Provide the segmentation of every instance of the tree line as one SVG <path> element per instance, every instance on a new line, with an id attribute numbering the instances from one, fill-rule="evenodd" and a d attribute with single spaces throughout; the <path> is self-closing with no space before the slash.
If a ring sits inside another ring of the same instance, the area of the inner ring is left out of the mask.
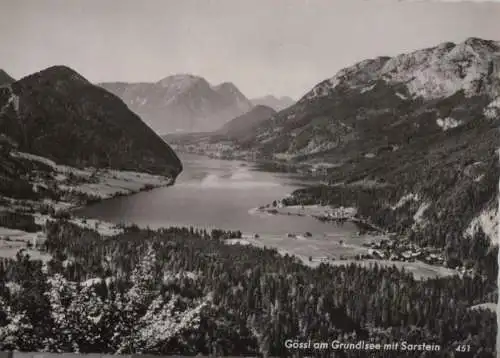
<path id="1" fill-rule="evenodd" d="M 64 220 L 47 223 L 45 248 L 53 257 L 47 264 L 31 260 L 21 252 L 15 259 L 2 259 L 0 266 L 0 349 L 65 352 L 98 353 L 204 354 L 229 355 L 288 356 L 297 355 L 284 346 L 286 339 L 328 341 L 335 339 L 342 341 L 366 340 L 381 343 L 399 341 L 436 343 L 442 346 L 441 352 L 405 352 L 407 357 L 451 357 L 458 344 L 469 344 L 476 357 L 493 357 L 497 327 L 495 313 L 485 310 L 471 310 L 470 306 L 493 300 L 490 283 L 479 275 L 463 278 L 457 276 L 416 281 L 411 274 L 392 267 L 375 266 L 370 269 L 353 264 L 345 266 L 321 265 L 315 269 L 301 265 L 295 257 L 278 255 L 277 250 L 225 243 L 228 238 L 239 237 L 242 233 L 219 230 L 211 232 L 199 229 L 174 227 L 160 230 L 146 230 L 130 227 L 115 237 L 103 237 L 95 231 L 81 228 Z M 336 352 L 339 357 L 364 357 L 365 352 Z M 402 352 L 384 352 L 385 356 L 400 357 Z M 331 351 L 313 355 L 331 356 Z"/>

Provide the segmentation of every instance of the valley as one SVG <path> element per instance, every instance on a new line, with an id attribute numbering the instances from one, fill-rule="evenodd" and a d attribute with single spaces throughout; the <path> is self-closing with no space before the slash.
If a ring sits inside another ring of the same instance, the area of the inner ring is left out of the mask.
<path id="1" fill-rule="evenodd" d="M 470 37 L 462 43 L 446 43 L 404 54 L 361 61 L 320 82 L 297 101 L 278 110 L 248 101 L 231 82 L 214 86 L 194 75 L 174 75 L 149 84 L 117 82 L 95 85 L 67 66 L 54 66 L 17 80 L 7 79 L 0 92 L 0 350 L 126 354 L 188 354 L 289 356 L 282 344 L 288 337 L 347 340 L 427 342 L 439 345 L 443 356 L 450 356 L 462 345 L 468 345 L 482 357 L 493 357 L 498 315 L 491 309 L 498 298 L 498 144 L 500 43 Z M 160 135 L 142 120 L 149 115 L 163 127 L 183 125 L 192 133 Z M 167 106 L 177 123 L 162 123 Z M 348 357 L 363 357 L 363 352 L 350 352 Z M 407 357 L 422 357 L 420 351 Z M 185 113 L 201 110 L 188 118 Z"/>

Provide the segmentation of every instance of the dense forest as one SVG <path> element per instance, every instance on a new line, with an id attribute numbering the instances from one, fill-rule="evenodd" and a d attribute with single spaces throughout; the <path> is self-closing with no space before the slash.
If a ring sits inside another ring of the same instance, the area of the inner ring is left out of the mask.
<path id="1" fill-rule="evenodd" d="M 356 342 L 362 340 L 380 343 L 402 342 L 435 344 L 441 347 L 440 351 L 375 352 L 376 357 L 493 357 L 497 328 L 495 312 L 469 308 L 474 305 L 497 299 L 491 282 L 480 275 L 465 278 L 453 277 L 415 281 L 411 274 L 390 267 L 331 266 L 323 264 L 314 269 L 304 266 L 291 256 L 280 256 L 277 250 L 225 243 L 225 239 L 241 237 L 241 232 L 208 231 L 189 228 L 171 228 L 155 231 L 129 227 L 116 237 L 103 237 L 93 230 L 83 229 L 63 219 L 47 223 L 45 249 L 54 257 L 47 263 L 31 260 L 21 252 L 16 259 L 2 259 L 0 266 L 0 349 L 29 351 L 175 354 L 192 355 L 199 353 L 221 355 L 299 356 L 307 354 L 285 348 L 285 340 Z M 308 352 L 315 356 L 360 357 L 375 356 L 363 351 L 325 351 Z M 467 352 L 455 352 L 462 347 L 471 347 Z"/>

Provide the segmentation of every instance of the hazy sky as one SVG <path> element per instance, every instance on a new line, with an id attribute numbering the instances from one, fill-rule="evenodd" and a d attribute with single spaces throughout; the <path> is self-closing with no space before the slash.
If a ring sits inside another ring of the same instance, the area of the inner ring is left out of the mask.
<path id="1" fill-rule="evenodd" d="M 500 40 L 500 3 L 471 3 L 380 0 L 72 0 L 0 0 L 0 67 L 17 78 L 56 64 L 63 64 L 71 67 L 93 82 L 110 81 L 155 81 L 174 73 L 191 73 L 202 76 L 214 84 L 225 81 L 233 81 L 249 98 L 266 94 L 289 95 L 297 99 L 318 82 L 333 75 L 340 69 L 362 59 L 384 55 L 392 55 L 448 41 L 460 42 L 471 36 Z"/>

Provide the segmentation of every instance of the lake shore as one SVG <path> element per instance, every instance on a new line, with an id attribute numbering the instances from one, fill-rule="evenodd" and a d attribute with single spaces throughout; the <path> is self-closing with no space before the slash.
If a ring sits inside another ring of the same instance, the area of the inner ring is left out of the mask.
<path id="1" fill-rule="evenodd" d="M 326 169 L 337 166 L 334 164 L 323 162 L 304 162 L 290 163 L 286 158 L 260 159 L 254 154 L 243 151 L 240 152 L 233 150 L 224 153 L 219 150 L 189 150 L 182 146 L 171 145 L 179 153 L 201 156 L 210 159 L 229 161 L 239 161 L 256 167 L 268 172 L 295 174 L 300 176 L 303 179 L 323 182 L 323 175 Z"/>
<path id="2" fill-rule="evenodd" d="M 26 159 L 45 164 L 53 168 L 55 180 L 53 184 L 61 195 L 61 200 L 44 199 L 40 200 L 18 200 L 6 197 L 1 198 L 7 205 L 3 207 L 4 212 L 12 212 L 33 217 L 35 225 L 41 226 L 41 230 L 34 232 L 0 226 L 0 257 L 15 257 L 18 251 L 22 249 L 34 259 L 49 261 L 51 256 L 38 249 L 45 240 L 44 226 L 47 222 L 63 218 L 81 227 L 95 230 L 104 236 L 113 236 L 123 231 L 119 226 L 105 221 L 85 218 L 74 214 L 80 209 L 90 204 L 112 199 L 121 196 L 128 196 L 158 188 L 171 186 L 174 182 L 173 178 L 138 172 L 91 168 L 81 169 L 56 164 L 48 159 L 25 153 L 16 154 Z M 48 187 L 45 183 L 34 181 L 32 185 L 38 189 Z"/>
<path id="3" fill-rule="evenodd" d="M 305 265 L 316 267 L 323 262 L 333 265 L 348 265 L 353 263 L 367 267 L 371 267 L 375 265 L 383 266 L 396 267 L 412 273 L 416 279 L 421 279 L 454 275 L 464 275 L 465 271 L 447 267 L 442 264 L 437 264 L 425 261 L 428 257 L 417 249 L 402 251 L 399 256 L 384 257 L 380 249 L 383 244 L 394 240 L 395 234 L 390 233 L 365 220 L 358 217 L 356 208 L 334 207 L 326 205 L 284 205 L 280 200 L 254 209 L 251 211 L 273 215 L 309 216 L 322 221 L 331 222 L 337 224 L 347 222 L 352 222 L 362 229 L 355 235 L 363 241 L 352 245 L 353 237 L 342 240 L 342 248 L 350 247 L 354 250 L 346 252 L 338 259 L 340 255 L 322 255 L 313 251 L 305 253 L 299 252 L 295 254 Z M 290 254 L 297 250 L 286 248 L 281 251 Z M 417 252 L 424 260 L 414 260 Z M 429 257 L 434 258 L 440 257 L 432 252 Z M 270 238 L 262 238 L 265 243 Z M 256 240 L 246 240 L 254 244 Z"/>
<path id="4" fill-rule="evenodd" d="M 290 206 L 284 205 L 280 202 L 275 203 L 255 208 L 254 210 L 265 213 L 276 215 L 310 216 L 322 221 L 341 223 L 349 221 L 360 227 L 360 232 L 370 232 L 374 234 L 390 235 L 387 231 L 371 223 L 367 220 L 360 218 L 357 214 L 357 209 L 352 207 L 335 207 L 327 205 L 292 205 Z"/>
<path id="5" fill-rule="evenodd" d="M 331 221 L 333 225 L 342 226 L 343 222 L 349 221 L 366 226 L 358 232 L 349 233 L 344 230 L 336 234 L 297 232 L 282 235 L 260 234 L 249 232 L 244 233 L 240 241 L 228 241 L 229 244 L 237 243 L 251 244 L 258 247 L 274 247 L 281 253 L 295 256 L 305 265 L 315 267 L 323 262 L 336 265 L 355 263 L 367 266 L 372 251 L 367 244 L 388 240 L 386 233 L 380 230 L 366 228 L 369 224 L 356 217 L 356 208 L 337 208 L 319 205 L 297 206 L 285 206 L 278 202 L 249 210 L 249 214 L 268 215 L 309 216 L 322 221 Z M 90 168 L 86 170 L 56 166 L 57 172 L 56 178 L 59 190 L 68 195 L 66 200 L 17 203 L 22 211 L 31 209 L 37 225 L 43 226 L 49 221 L 65 218 L 78 226 L 98 231 L 102 236 L 113 236 L 123 231 L 122 226 L 101 220 L 86 218 L 77 211 L 86 206 L 121 196 L 128 196 L 145 191 L 172 185 L 173 179 L 142 173 L 111 170 L 98 170 Z M 37 249 L 37 244 L 43 243 L 45 236 L 43 230 L 33 233 L 18 231 L 14 232 L 4 227 L 4 232 L 0 231 L 0 237 L 13 236 L 8 240 L 0 239 L 0 256 L 14 257 L 18 250 L 23 249 L 33 257 L 47 261 L 51 258 Z M 387 260 L 374 260 L 380 265 L 399 266 L 404 267 L 410 272 L 414 272 L 416 277 L 430 277 L 452 275 L 454 270 L 444 270 L 440 267 L 417 262 L 398 262 Z M 68 176 L 81 179 L 72 183 L 68 181 Z M 71 200 L 76 195 L 83 200 Z M 47 207 L 53 212 L 48 214 Z"/>

